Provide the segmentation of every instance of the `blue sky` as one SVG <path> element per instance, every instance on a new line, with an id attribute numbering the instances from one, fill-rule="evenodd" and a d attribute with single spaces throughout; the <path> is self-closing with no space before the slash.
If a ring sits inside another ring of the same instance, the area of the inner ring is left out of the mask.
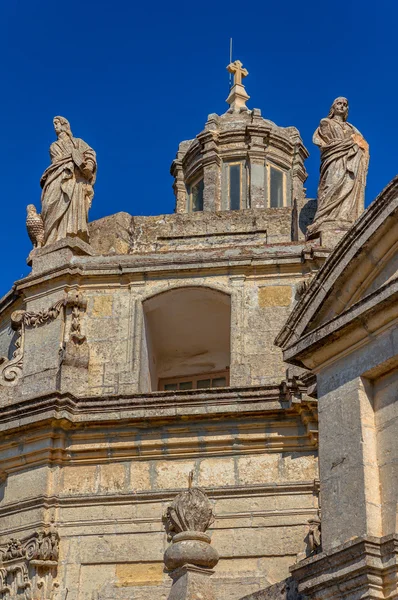
<path id="1" fill-rule="evenodd" d="M 286 0 L 282 2 L 205 0 L 199 3 L 173 2 L 94 1 L 2 0 L 0 6 L 1 94 L 0 98 L 2 235 L 1 240 L 2 271 L 0 295 L 4 294 L 15 280 L 30 273 L 25 261 L 31 247 L 25 228 L 25 210 L 28 203 L 40 204 L 40 176 L 49 163 L 48 148 L 54 137 L 52 117 L 59 114 L 69 118 L 74 135 L 87 141 L 97 152 L 99 168 L 90 221 L 121 210 L 140 215 L 173 212 L 174 199 L 169 168 L 181 140 L 190 139 L 202 130 L 209 112 L 223 113 L 227 109 L 229 38 L 234 38 L 234 59 L 239 58 L 250 72 L 244 83 L 251 98 L 247 106 L 261 108 L 263 116 L 282 126 L 297 126 L 309 151 L 307 188 L 309 196 L 315 196 L 318 179 L 319 151 L 311 142 L 313 132 L 336 96 L 347 96 L 351 105 L 349 119 L 363 134 L 370 145 L 371 156 L 366 199 L 369 203 L 398 171 L 397 33 L 398 7 L 396 0 L 331 2 Z"/>

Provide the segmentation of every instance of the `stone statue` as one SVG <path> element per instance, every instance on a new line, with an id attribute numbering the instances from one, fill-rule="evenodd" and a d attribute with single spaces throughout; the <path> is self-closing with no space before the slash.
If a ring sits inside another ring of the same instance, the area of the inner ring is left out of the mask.
<path id="1" fill-rule="evenodd" d="M 73 137 L 68 119 L 58 116 L 53 119 L 54 128 L 58 138 L 50 147 L 51 164 L 45 171 L 41 179 L 42 194 L 41 198 L 42 208 L 41 216 L 44 224 L 44 245 L 50 244 L 69 236 L 78 237 L 88 243 L 88 213 L 94 193 L 93 186 L 96 176 L 97 165 L 95 152 L 88 144 L 81 139 Z"/>
<path id="2" fill-rule="evenodd" d="M 318 515 L 317 517 L 308 521 L 309 525 L 308 540 L 310 554 L 316 554 L 320 552 L 322 547 L 321 540 L 321 521 Z"/>
<path id="3" fill-rule="evenodd" d="M 313 224 L 308 227 L 307 236 L 312 237 L 322 229 L 348 230 L 355 221 L 364 210 L 364 195 L 369 157 L 369 146 L 361 134 L 354 126 L 347 122 L 348 110 L 348 102 L 346 98 L 338 97 L 333 103 L 327 118 L 322 119 L 318 128 L 314 133 L 313 142 L 320 147 L 321 155 L 320 177 L 317 196 L 318 204 L 317 210 Z"/>

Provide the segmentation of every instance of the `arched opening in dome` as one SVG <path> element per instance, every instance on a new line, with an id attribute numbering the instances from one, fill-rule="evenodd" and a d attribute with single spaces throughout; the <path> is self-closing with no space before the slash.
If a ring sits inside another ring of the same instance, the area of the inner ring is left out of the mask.
<path id="1" fill-rule="evenodd" d="M 184 390 L 227 386 L 229 381 L 231 311 L 229 295 L 206 287 L 184 287 L 170 290 L 147 299 L 143 304 L 145 324 L 142 347 L 141 374 L 141 389 L 145 391 L 166 390 Z"/>

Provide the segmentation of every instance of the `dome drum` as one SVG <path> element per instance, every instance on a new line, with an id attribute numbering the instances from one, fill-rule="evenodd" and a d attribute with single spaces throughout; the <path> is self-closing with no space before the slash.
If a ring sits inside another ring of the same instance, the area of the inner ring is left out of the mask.
<path id="1" fill-rule="evenodd" d="M 304 200 L 305 191 L 303 185 L 307 176 L 304 161 L 309 156 L 297 129 L 293 127 L 282 128 L 262 118 L 259 108 L 252 111 L 228 112 L 221 116 L 214 114 L 209 115 L 205 128 L 194 140 L 189 140 L 180 144 L 176 159 L 172 163 L 171 172 L 175 179 L 176 213 L 205 211 L 236 210 L 255 208 L 279 208 L 292 206 L 295 200 L 300 201 Z"/>

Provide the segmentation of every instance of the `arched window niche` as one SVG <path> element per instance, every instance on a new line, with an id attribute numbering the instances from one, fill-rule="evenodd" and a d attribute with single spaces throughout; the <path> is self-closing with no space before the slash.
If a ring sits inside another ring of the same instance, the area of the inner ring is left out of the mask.
<path id="1" fill-rule="evenodd" d="M 202 389 L 214 387 L 224 387 L 229 385 L 230 346 L 231 308 L 230 295 L 207 287 L 182 287 L 166 291 L 145 300 L 143 304 L 144 320 L 140 381 L 141 391 Z"/>

